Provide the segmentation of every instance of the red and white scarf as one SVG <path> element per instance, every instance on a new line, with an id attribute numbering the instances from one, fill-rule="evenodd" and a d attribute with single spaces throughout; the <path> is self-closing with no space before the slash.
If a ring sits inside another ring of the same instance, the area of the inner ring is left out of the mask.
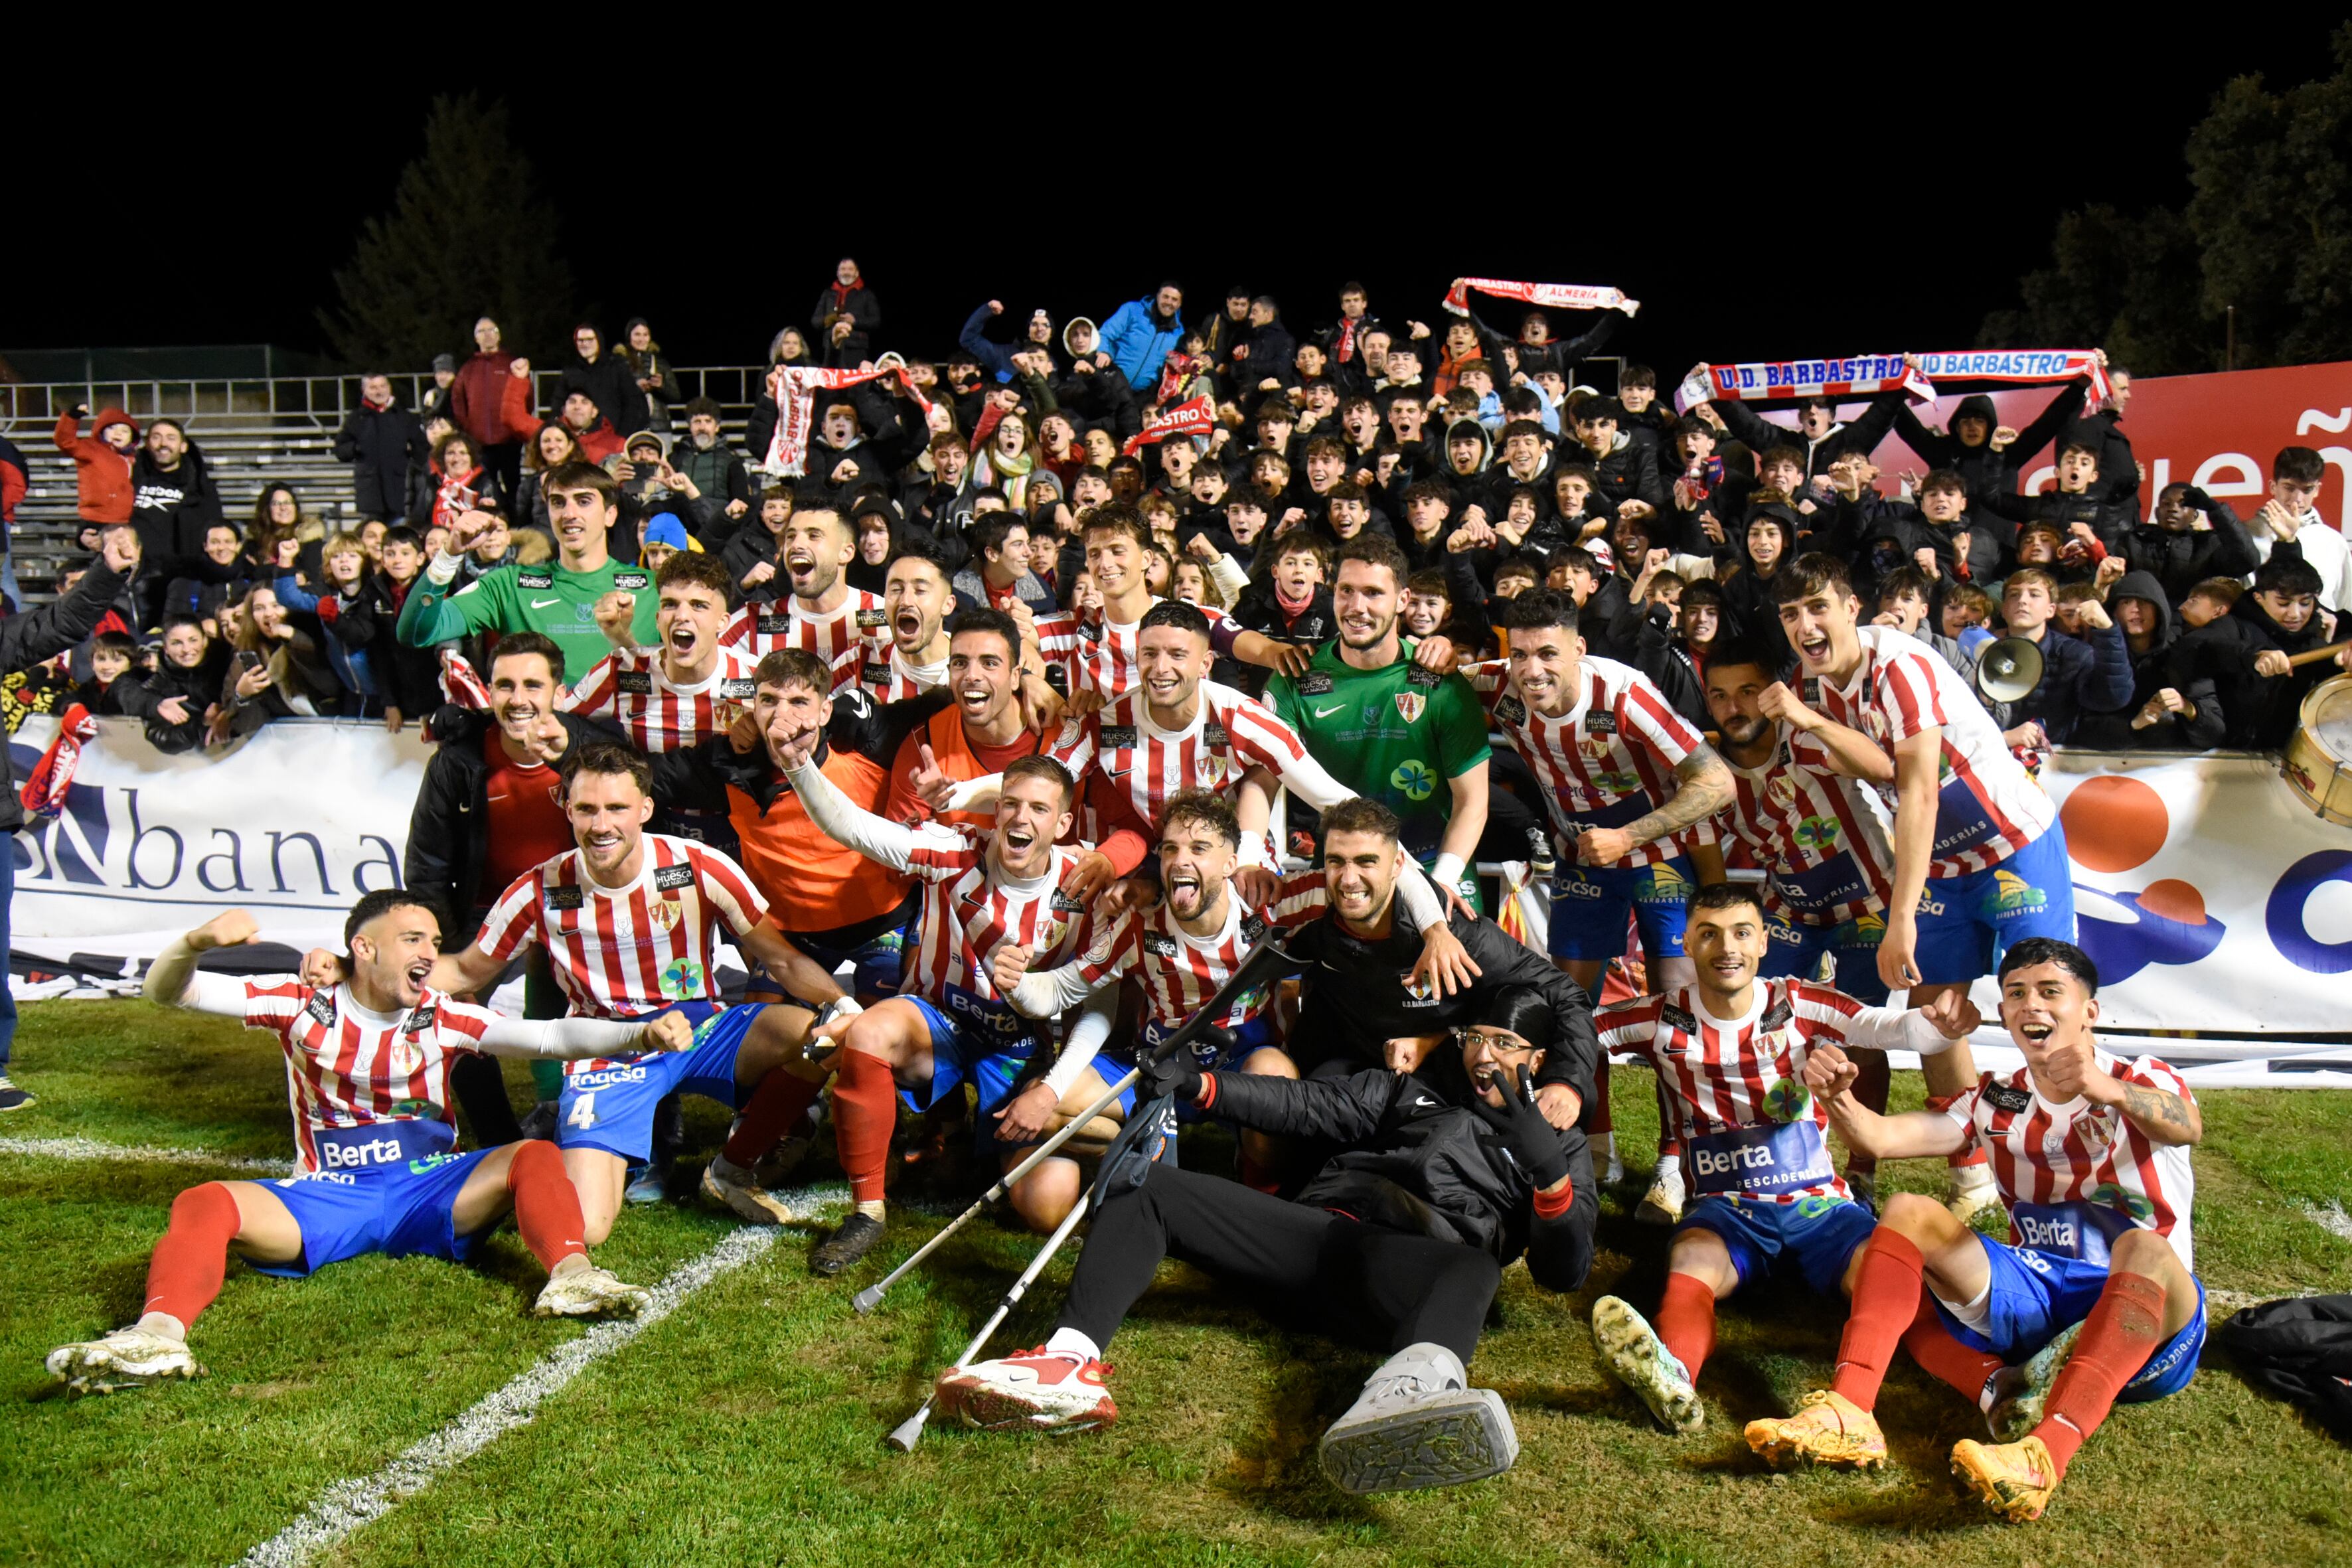
<path id="1" fill-rule="evenodd" d="M 818 389 L 834 390 L 894 374 L 928 417 L 931 405 L 902 364 L 859 370 L 779 365 L 770 372 L 769 389 L 778 405 L 778 418 L 763 466 L 769 473 L 799 476 L 803 472 L 809 438 L 814 426 L 815 393 Z"/>
<path id="2" fill-rule="evenodd" d="M 99 726 L 85 706 L 78 702 L 67 707 L 60 719 L 58 735 L 20 789 L 20 802 L 26 812 L 36 816 L 53 816 L 62 812 L 82 747 L 96 737 Z"/>
<path id="3" fill-rule="evenodd" d="M 1630 318 L 1637 313 L 1641 304 L 1613 287 L 1522 282 L 1484 279 L 1464 279 L 1449 290 L 1443 301 L 1444 308 L 1454 314 L 1468 315 L 1467 291 L 1472 289 L 1498 298 L 1514 300 L 1542 307 L 1580 310 L 1619 310 Z"/>
<path id="4" fill-rule="evenodd" d="M 1215 417 L 1212 400 L 1205 395 L 1192 399 L 1146 419 L 1139 431 L 1122 445 L 1122 454 L 1131 456 L 1143 446 L 1159 443 L 1175 436 L 1208 436 L 1214 430 Z"/>
<path id="5" fill-rule="evenodd" d="M 2110 393 L 2105 365 L 2092 350 L 1974 350 L 1916 354 L 1922 374 L 1929 380 L 1990 381 L 2026 384 L 2061 383 L 2088 376 L 2091 407 L 2103 406 Z"/>
<path id="6" fill-rule="evenodd" d="M 1915 399 L 1926 402 L 1936 394 L 1924 375 L 1911 369 L 1900 353 L 1842 358 L 1707 365 L 1707 374 L 1686 377 L 1675 395 L 1677 412 L 1685 412 L 1699 402 L 1721 399 L 1738 401 L 1783 401 L 1813 396 L 1867 398 L 1895 388 L 1906 389 Z"/>

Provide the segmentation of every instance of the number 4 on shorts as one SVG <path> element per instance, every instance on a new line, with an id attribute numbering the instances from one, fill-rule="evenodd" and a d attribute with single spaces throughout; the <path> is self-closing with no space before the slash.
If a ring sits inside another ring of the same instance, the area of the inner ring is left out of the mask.
<path id="1" fill-rule="evenodd" d="M 573 1109 L 565 1120 L 566 1125 L 583 1131 L 593 1129 L 596 1122 L 596 1116 L 593 1108 L 596 1091 L 591 1090 L 578 1094 Z"/>

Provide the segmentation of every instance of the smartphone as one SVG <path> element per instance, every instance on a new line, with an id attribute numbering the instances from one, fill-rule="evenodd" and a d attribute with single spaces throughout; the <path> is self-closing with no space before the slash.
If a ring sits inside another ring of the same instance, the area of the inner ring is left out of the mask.
<path id="1" fill-rule="evenodd" d="M 240 674 L 260 667 L 263 658 L 257 650 L 239 650 L 236 656 L 236 663 Z"/>

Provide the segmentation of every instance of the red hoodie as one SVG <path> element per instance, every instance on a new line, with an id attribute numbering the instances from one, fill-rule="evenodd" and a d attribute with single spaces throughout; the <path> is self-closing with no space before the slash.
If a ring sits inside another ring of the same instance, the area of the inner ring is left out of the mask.
<path id="1" fill-rule="evenodd" d="M 121 409 L 110 408 L 100 413 L 88 437 L 79 435 L 79 422 L 70 412 L 60 416 L 54 434 L 55 446 L 72 458 L 77 466 L 79 516 L 86 521 L 103 524 L 129 523 L 133 505 L 132 458 L 140 432 L 135 421 Z M 119 451 L 104 439 L 104 431 L 117 423 L 130 427 L 134 437 L 131 451 Z"/>
<path id="2" fill-rule="evenodd" d="M 528 382 L 523 378 L 509 375 L 502 397 L 502 415 L 506 425 L 524 441 L 534 441 L 540 429 L 548 422 L 536 417 L 528 410 Z M 600 416 L 596 425 L 588 430 L 572 430 L 586 461 L 599 464 L 624 448 L 623 441 L 608 419 Z"/>

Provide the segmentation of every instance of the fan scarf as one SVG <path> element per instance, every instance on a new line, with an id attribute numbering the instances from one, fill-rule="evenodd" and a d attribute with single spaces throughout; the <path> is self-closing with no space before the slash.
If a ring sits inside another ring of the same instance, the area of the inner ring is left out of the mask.
<path id="1" fill-rule="evenodd" d="M 1212 402 L 1208 396 L 1200 396 L 1168 409 L 1145 420 L 1140 430 L 1122 445 L 1122 455 L 1131 456 L 1144 445 L 1160 443 L 1174 436 L 1208 436 L 1213 431 L 1215 421 Z"/>
<path id="2" fill-rule="evenodd" d="M 84 745 L 97 736 L 98 726 L 84 704 L 73 703 L 61 715 L 58 735 L 20 790 L 20 802 L 27 813 L 37 816 L 53 816 L 61 812 Z"/>
<path id="3" fill-rule="evenodd" d="M 817 389 L 835 390 L 893 374 L 927 416 L 932 405 L 913 382 L 903 364 L 861 370 L 781 365 L 770 374 L 770 387 L 778 405 L 778 418 L 763 466 L 769 473 L 798 477 L 803 473 L 810 434 L 814 426 L 815 394 Z"/>
<path id="4" fill-rule="evenodd" d="M 453 649 L 444 648 L 440 654 L 440 686 L 446 700 L 460 707 L 485 710 L 490 706 L 489 694 L 478 673 L 466 658 Z"/>
<path id="5" fill-rule="evenodd" d="M 1909 368 L 1902 354 L 1707 365 L 1706 375 L 1693 374 L 1676 390 L 1677 413 L 1707 400 L 1784 401 L 1811 396 L 1864 398 L 1899 388 L 1919 402 L 1937 396 L 1934 380 L 2003 382 L 2017 384 L 2051 384 L 2089 376 L 2094 405 L 2104 402 L 2109 393 L 2105 375 L 2090 351 L 2021 351 L 1978 350 L 1916 354 L 1917 370 Z"/>
<path id="6" fill-rule="evenodd" d="M 1465 279 L 1447 292 L 1443 302 L 1445 309 L 1457 315 L 1468 315 L 1467 291 L 1472 289 L 1498 298 L 1518 300 L 1540 307 L 1580 310 L 1619 310 L 1630 318 L 1637 313 L 1641 303 L 1626 296 L 1622 290 L 1612 287 L 1522 282 L 1483 279 Z"/>

